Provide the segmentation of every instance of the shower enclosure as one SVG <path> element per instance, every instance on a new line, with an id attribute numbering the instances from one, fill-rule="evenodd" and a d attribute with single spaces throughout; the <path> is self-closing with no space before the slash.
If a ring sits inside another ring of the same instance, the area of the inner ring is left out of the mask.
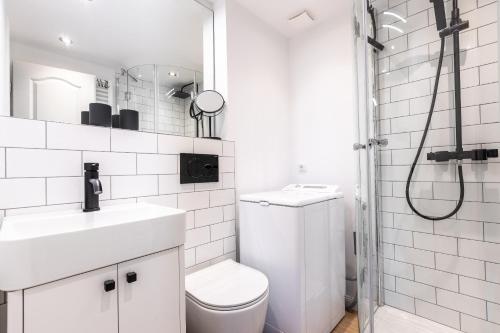
<path id="1" fill-rule="evenodd" d="M 387 332 L 384 322 L 396 330 L 407 332 L 500 332 L 500 203 L 500 162 L 495 156 L 495 150 L 500 147 L 500 121 L 498 75 L 498 0 L 431 1 L 427 0 L 354 0 L 354 34 L 357 81 L 357 119 L 355 148 L 358 162 L 358 183 L 356 215 L 356 227 L 358 270 L 358 314 L 361 332 Z M 408 193 L 415 210 L 432 219 L 422 218 L 411 209 L 406 198 L 406 183 L 418 149 L 422 142 L 422 153 L 417 161 Z M 442 31 L 452 26 L 458 11 L 462 20 L 470 23 L 459 27 L 460 48 L 454 52 L 454 30 Z M 434 91 L 440 60 L 441 42 L 440 33 L 446 34 L 440 79 Z M 435 105 L 427 136 L 421 143 L 434 95 Z M 401 312 L 403 320 L 385 317 L 388 308 L 395 317 Z M 457 210 L 444 220 L 437 219 Z M 460 94 L 455 94 L 455 87 L 459 87 Z M 455 157 L 449 161 L 440 157 Z M 462 130 L 456 131 L 459 122 Z"/>

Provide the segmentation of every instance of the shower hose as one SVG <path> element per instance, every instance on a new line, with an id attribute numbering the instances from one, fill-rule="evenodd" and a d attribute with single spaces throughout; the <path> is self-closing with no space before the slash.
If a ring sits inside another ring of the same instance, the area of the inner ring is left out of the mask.
<path id="1" fill-rule="evenodd" d="M 406 185 L 406 198 L 410 207 L 415 214 L 425 219 L 429 220 L 438 221 L 448 219 L 457 213 L 461 208 L 463 204 L 465 191 L 464 184 L 463 169 L 460 160 L 458 164 L 458 170 L 460 185 L 460 199 L 455 209 L 447 215 L 439 217 L 426 215 L 417 210 L 412 203 L 410 196 L 410 188 L 414 172 L 423 149 L 425 141 L 427 137 L 431 122 L 435 107 L 443 62 L 445 46 L 445 38 L 442 36 L 440 51 L 439 60 L 430 109 L 422 138 L 414 160 L 409 173 Z"/>

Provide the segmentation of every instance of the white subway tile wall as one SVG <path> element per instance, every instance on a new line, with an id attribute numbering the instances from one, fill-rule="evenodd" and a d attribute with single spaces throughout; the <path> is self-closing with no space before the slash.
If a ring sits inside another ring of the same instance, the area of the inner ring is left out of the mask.
<path id="1" fill-rule="evenodd" d="M 440 41 L 436 29 L 433 5 L 427 0 L 379 0 L 371 2 L 378 10 L 378 36 L 387 48 L 379 54 L 379 110 L 378 117 L 381 136 L 389 140 L 389 145 L 380 152 L 381 215 L 383 219 L 383 234 L 385 303 L 465 332 L 500 332 L 500 159 L 490 160 L 488 164 L 465 162 L 464 168 L 466 193 L 464 206 L 457 215 L 445 221 L 426 221 L 413 214 L 405 201 L 405 182 L 425 125 L 435 78 Z M 497 0 L 463 0 L 459 2 L 463 19 L 470 19 L 470 28 L 461 33 L 461 74 L 463 110 L 463 139 L 468 148 L 500 148 L 500 120 L 498 76 L 498 53 Z M 452 43 L 448 37 L 435 113 L 420 163 L 415 174 L 411 194 L 417 207 L 428 214 L 443 214 L 454 208 L 459 195 L 458 176 L 455 165 L 438 165 L 425 160 L 426 152 L 454 149 L 454 97 Z M 449 18 L 451 1 L 445 1 L 446 11 Z M 388 24 L 400 29 L 404 32 L 381 26 Z M 397 15 L 401 16 L 407 23 L 398 20 Z M 384 11 L 395 13 L 388 15 Z"/>
<path id="2" fill-rule="evenodd" d="M 27 120 L 13 119 L 9 117 L 0 117 L 0 215 L 4 216 L 80 208 L 83 200 L 83 162 L 100 162 L 100 177 L 103 183 L 103 193 L 100 198 L 102 206 L 122 203 L 145 202 L 188 210 L 187 226 L 186 268 L 194 269 L 228 257 L 235 258 L 235 225 L 234 142 L 218 141 L 104 128 Z M 219 183 L 200 186 L 180 185 L 179 174 L 179 153 L 193 153 L 193 147 L 200 153 L 220 154 L 221 171 Z"/>

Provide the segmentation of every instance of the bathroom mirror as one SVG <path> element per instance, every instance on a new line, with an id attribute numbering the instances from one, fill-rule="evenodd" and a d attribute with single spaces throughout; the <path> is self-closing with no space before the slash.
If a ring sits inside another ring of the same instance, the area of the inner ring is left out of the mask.
<path id="1" fill-rule="evenodd" d="M 48 1 L 30 0 L 5 0 L 9 24 L 10 40 L 11 116 L 22 118 L 122 128 L 143 131 L 186 136 L 195 136 L 195 121 L 189 115 L 190 104 L 202 91 L 214 89 L 214 42 L 213 12 L 203 0 L 52 0 Z"/>

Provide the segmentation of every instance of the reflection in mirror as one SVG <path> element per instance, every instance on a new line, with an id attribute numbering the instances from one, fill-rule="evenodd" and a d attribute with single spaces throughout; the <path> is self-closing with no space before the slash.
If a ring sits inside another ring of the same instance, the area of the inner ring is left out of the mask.
<path id="1" fill-rule="evenodd" d="M 80 124 L 87 124 L 177 135 L 195 136 L 196 121 L 190 117 L 189 110 L 192 102 L 199 93 L 213 88 L 213 12 L 194 0 L 143 0 L 139 3 L 133 0 L 53 0 L 49 1 L 29 0 L 6 0 L 10 34 L 11 90 L 11 115 L 15 117 Z"/>
<path id="2" fill-rule="evenodd" d="M 189 107 L 192 100 L 203 87 L 203 76 L 201 72 L 174 66 L 150 65 L 140 65 L 120 72 L 116 79 L 117 109 L 137 110 L 139 114 L 139 130 L 144 131 L 168 134 L 190 136 L 194 136 L 194 125 L 189 115 Z"/>
<path id="3" fill-rule="evenodd" d="M 190 106 L 189 114 L 195 122 L 196 129 L 195 133 L 196 137 L 203 137 L 213 139 L 221 139 L 216 136 L 217 131 L 216 124 L 216 117 L 222 113 L 225 105 L 225 101 L 223 97 L 219 92 L 212 90 L 206 90 L 196 96 Z M 208 136 L 206 136 L 205 128 L 208 128 Z"/>

